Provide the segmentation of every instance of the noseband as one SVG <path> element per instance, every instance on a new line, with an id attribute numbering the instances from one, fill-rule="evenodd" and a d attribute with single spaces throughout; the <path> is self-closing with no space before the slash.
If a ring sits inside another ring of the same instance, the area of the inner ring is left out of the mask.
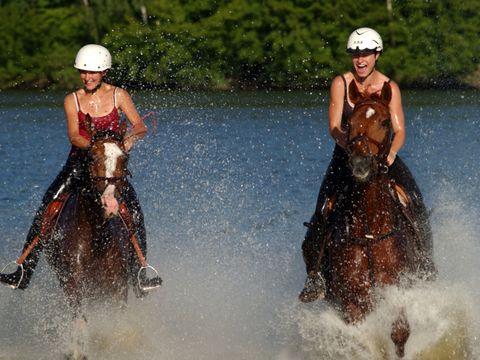
<path id="1" fill-rule="evenodd" d="M 127 170 L 126 169 L 126 173 L 124 176 L 116 177 L 104 177 L 106 176 L 99 177 L 101 176 L 90 177 L 90 179 L 94 182 L 98 181 L 102 181 L 106 182 L 106 186 L 107 186 L 111 184 L 116 185 L 114 184 L 120 181 L 125 180 L 126 180 L 127 176 L 131 175 L 129 171 Z"/>

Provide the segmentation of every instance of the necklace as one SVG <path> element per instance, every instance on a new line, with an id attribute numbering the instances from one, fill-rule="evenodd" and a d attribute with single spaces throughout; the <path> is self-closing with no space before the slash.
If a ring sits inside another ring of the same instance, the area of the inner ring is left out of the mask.
<path id="1" fill-rule="evenodd" d="M 97 114 L 99 110 L 101 102 L 101 101 L 99 98 L 97 93 L 96 92 L 90 95 L 90 99 L 88 99 L 88 107 L 91 109 L 93 109 L 95 114 Z"/>

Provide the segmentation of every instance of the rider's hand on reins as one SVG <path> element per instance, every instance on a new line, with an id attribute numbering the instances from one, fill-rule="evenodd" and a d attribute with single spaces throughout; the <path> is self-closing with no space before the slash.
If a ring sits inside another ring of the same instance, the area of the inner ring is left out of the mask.
<path id="1" fill-rule="evenodd" d="M 387 165 L 390 166 L 393 164 L 396 158 L 397 153 L 393 150 L 390 150 L 389 154 L 387 158 Z"/>

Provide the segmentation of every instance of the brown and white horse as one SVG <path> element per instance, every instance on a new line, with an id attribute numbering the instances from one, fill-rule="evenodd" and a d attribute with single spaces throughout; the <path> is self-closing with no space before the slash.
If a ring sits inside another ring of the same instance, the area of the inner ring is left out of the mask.
<path id="1" fill-rule="evenodd" d="M 97 304 L 123 307 L 126 303 L 128 294 L 128 262 L 131 243 L 129 229 L 120 215 L 122 205 L 121 194 L 126 182 L 128 156 L 123 147 L 123 138 L 126 128 L 122 126 L 120 132 L 97 132 L 87 125 L 91 138 L 91 146 L 88 152 L 87 169 L 84 181 L 84 187 L 68 196 L 58 217 L 53 233 L 44 245 L 48 262 L 52 266 L 73 311 L 77 332 L 86 326 L 85 308 L 90 305 Z M 76 336 L 70 359 L 85 359 L 85 348 L 81 336 Z"/>

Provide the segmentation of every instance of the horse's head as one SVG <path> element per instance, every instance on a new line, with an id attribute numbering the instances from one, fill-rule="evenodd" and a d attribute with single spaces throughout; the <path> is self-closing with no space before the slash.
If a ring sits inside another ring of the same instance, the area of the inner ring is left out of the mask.
<path id="1" fill-rule="evenodd" d="M 360 93 L 354 81 L 349 84 L 349 96 L 352 102 L 355 104 L 353 112 L 348 121 L 348 129 L 347 152 L 349 155 L 349 164 L 353 175 L 356 180 L 362 182 L 366 182 L 381 171 L 389 170 L 386 163 L 391 144 L 391 122 L 389 109 L 389 105 L 392 95 L 390 84 L 385 82 L 380 94 L 365 95 Z"/>
<path id="2" fill-rule="evenodd" d="M 119 132 L 105 131 L 98 131 L 91 126 L 91 118 L 87 114 L 86 123 L 91 141 L 91 145 L 89 149 L 88 172 L 91 190 L 95 193 L 99 195 L 104 213 L 104 217 L 110 217 L 118 214 L 120 196 L 126 183 L 126 178 L 128 174 L 127 166 L 128 160 L 128 155 L 125 151 L 123 144 L 123 140 L 126 130 L 126 124 L 122 123 Z"/>

